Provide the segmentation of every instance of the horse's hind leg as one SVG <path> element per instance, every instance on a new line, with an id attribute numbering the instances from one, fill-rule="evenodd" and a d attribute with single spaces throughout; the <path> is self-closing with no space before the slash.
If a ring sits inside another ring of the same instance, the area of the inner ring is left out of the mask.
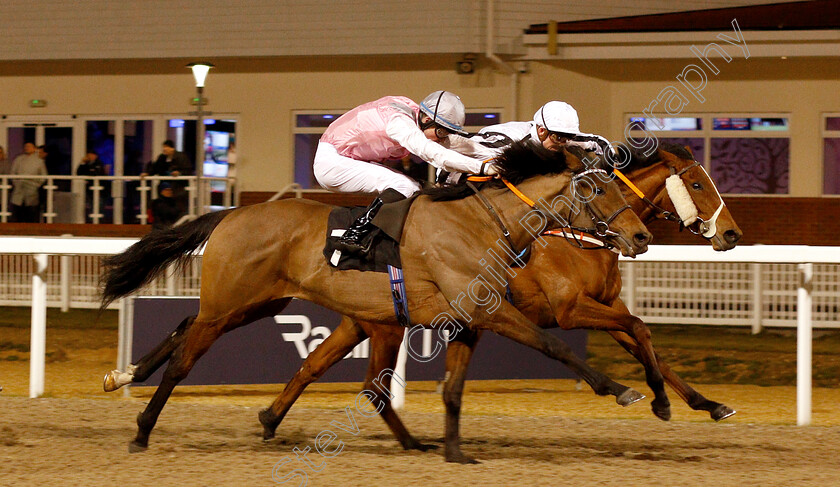
<path id="1" fill-rule="evenodd" d="M 123 386 L 133 382 L 143 382 L 161 366 L 172 354 L 183 339 L 184 334 L 196 317 L 191 316 L 184 319 L 179 326 L 160 343 L 144 356 L 135 364 L 128 365 L 125 372 L 115 369 L 105 375 L 103 387 L 107 393 L 118 389 Z"/>
<path id="2" fill-rule="evenodd" d="M 211 325 L 205 322 L 195 321 L 189 327 L 183 340 L 173 352 L 160 384 L 146 408 L 137 416 L 138 432 L 136 438 L 129 444 L 129 452 L 143 451 L 147 448 L 149 436 L 163 408 L 176 385 L 186 377 L 195 363 L 223 333 L 235 327 L 226 327 L 218 322 Z"/>
<path id="3" fill-rule="evenodd" d="M 403 341 L 404 329 L 400 327 L 375 325 L 367 323 L 359 323 L 370 337 L 370 346 L 371 352 L 368 371 L 363 389 L 375 393 L 371 399 L 380 413 L 381 417 L 404 449 L 415 449 L 423 451 L 436 448 L 436 445 L 427 445 L 420 442 L 411 435 L 391 405 L 391 398 L 390 394 L 381 390 L 376 380 L 388 369 L 395 370 L 400 347 Z"/>
<path id="4" fill-rule="evenodd" d="M 700 410 L 709 412 L 712 419 L 716 421 L 720 421 L 733 415 L 737 412 L 723 404 L 709 400 L 690 386 L 660 358 L 657 353 L 657 363 L 661 373 L 665 380 L 688 405 L 694 410 Z M 638 345 L 633 338 L 623 332 L 613 331 L 607 332 L 616 339 L 616 341 L 635 357 L 639 359 L 639 349 Z"/>
<path id="5" fill-rule="evenodd" d="M 277 428 L 291 407 L 306 387 L 324 374 L 327 369 L 339 361 L 357 345 L 368 338 L 363 329 L 349 319 L 345 317 L 335 331 L 310 354 L 292 379 L 288 382 L 281 394 L 277 397 L 270 407 L 259 413 L 259 419 L 264 428 L 263 437 L 266 440 L 274 438 Z"/>
<path id="6" fill-rule="evenodd" d="M 464 454 L 460 447 L 460 432 L 459 428 L 461 404 L 464 384 L 469 363 L 480 336 L 480 332 L 476 332 L 466 329 L 462 329 L 448 342 L 446 357 L 446 375 L 443 398 L 446 409 L 445 444 L 445 458 L 447 462 L 462 463 L 479 463 L 478 461 Z"/>

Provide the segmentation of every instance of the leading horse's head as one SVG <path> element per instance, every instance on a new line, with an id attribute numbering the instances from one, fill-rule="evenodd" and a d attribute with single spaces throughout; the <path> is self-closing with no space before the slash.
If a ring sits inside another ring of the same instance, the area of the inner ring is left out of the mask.
<path id="1" fill-rule="evenodd" d="M 588 169 L 582 160 L 588 155 L 574 146 L 559 152 L 549 151 L 528 142 L 514 144 L 508 148 L 495 160 L 500 170 L 500 178 L 515 185 L 532 180 L 533 176 L 558 174 L 571 170 L 570 191 L 561 198 L 555 197 L 548 208 L 535 208 L 556 218 L 548 218 L 548 228 L 566 227 L 591 234 L 620 249 L 625 256 L 633 256 L 645 252 L 652 237 L 642 222 L 629 208 L 617 184 L 612 182 L 603 169 Z M 535 186 L 544 185 L 543 191 L 550 192 L 552 186 L 557 184 L 549 177 L 528 185 Z M 534 189 L 536 195 L 541 190 Z"/>
<path id="2" fill-rule="evenodd" d="M 715 250 L 724 251 L 735 247 L 742 234 L 725 204 L 713 181 L 700 162 L 696 161 L 688 148 L 677 144 L 661 143 L 657 151 L 648 158 L 634 152 L 630 165 L 646 165 L 661 164 L 668 168 L 670 174 L 665 181 L 664 187 L 653 200 L 662 202 L 664 208 L 678 216 L 677 220 L 691 232 L 710 240 Z"/>
<path id="3" fill-rule="evenodd" d="M 632 211 L 624 211 L 630 209 L 625 200 L 618 185 L 613 182 L 606 171 L 599 168 L 601 164 L 600 157 L 593 153 L 588 153 L 577 147 L 572 146 L 564 149 L 568 166 L 575 173 L 572 179 L 572 198 L 584 209 L 578 215 L 578 222 L 570 222 L 571 226 L 583 225 L 574 229 L 584 231 L 604 240 L 621 251 L 623 255 L 631 257 L 646 252 L 648 244 L 652 241 L 652 236 L 637 215 Z M 596 159 L 595 167 L 589 166 L 582 161 Z M 579 223 L 581 217 L 583 222 Z"/>

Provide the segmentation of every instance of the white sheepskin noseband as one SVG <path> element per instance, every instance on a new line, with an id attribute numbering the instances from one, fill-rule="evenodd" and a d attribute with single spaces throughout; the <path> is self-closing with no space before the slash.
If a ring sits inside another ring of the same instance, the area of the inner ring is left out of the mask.
<path id="1" fill-rule="evenodd" d="M 684 183 L 677 174 L 669 176 L 666 180 L 666 189 L 671 200 L 675 207 L 676 211 L 685 226 L 691 225 L 698 218 L 698 211 Z"/>

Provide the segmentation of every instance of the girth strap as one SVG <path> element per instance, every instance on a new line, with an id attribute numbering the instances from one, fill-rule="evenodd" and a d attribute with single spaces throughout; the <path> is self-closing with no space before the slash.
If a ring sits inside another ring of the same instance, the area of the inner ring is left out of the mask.
<path id="1" fill-rule="evenodd" d="M 390 280 L 392 299 L 393 299 L 395 315 L 401 326 L 410 327 L 411 323 L 407 303 L 407 297 L 405 289 L 404 278 L 402 269 L 388 265 L 388 271 Z"/>

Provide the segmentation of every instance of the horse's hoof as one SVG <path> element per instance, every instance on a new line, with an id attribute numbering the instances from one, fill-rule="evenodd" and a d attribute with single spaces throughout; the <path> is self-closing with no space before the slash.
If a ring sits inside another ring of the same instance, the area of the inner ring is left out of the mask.
<path id="1" fill-rule="evenodd" d="M 141 444 L 135 440 L 131 442 L 130 441 L 128 451 L 129 449 L 129 453 L 137 453 L 146 451 L 149 447 L 146 445 Z"/>
<path id="2" fill-rule="evenodd" d="M 439 447 L 439 445 L 431 444 L 426 444 L 416 441 L 414 441 L 404 446 L 404 450 L 418 450 L 422 452 L 433 450 L 437 450 Z"/>
<path id="3" fill-rule="evenodd" d="M 103 385 L 105 392 L 112 392 L 133 381 L 134 367 L 129 365 L 126 372 L 124 372 L 115 369 L 106 374 L 104 378 Z"/>
<path id="4" fill-rule="evenodd" d="M 264 409 L 259 412 L 258 416 L 260 423 L 264 426 L 263 436 L 263 440 L 266 441 L 270 440 L 274 438 L 276 434 L 276 429 L 278 425 L 275 422 L 274 416 L 270 409 Z"/>
<path id="5" fill-rule="evenodd" d="M 659 408 L 655 406 L 652 406 L 652 411 L 655 416 L 660 419 L 664 421 L 669 421 L 671 418 L 671 412 L 670 407 Z"/>
<path id="6" fill-rule="evenodd" d="M 711 413 L 711 417 L 717 422 L 721 421 L 737 413 L 736 411 L 722 404 L 714 409 Z"/>
<path id="7" fill-rule="evenodd" d="M 105 392 L 111 392 L 116 390 L 120 388 L 118 384 L 117 386 L 116 375 L 122 372 L 118 370 L 113 370 L 109 372 L 104 376 L 103 387 Z"/>
<path id="8" fill-rule="evenodd" d="M 645 398 L 646 396 L 631 388 L 629 388 L 624 392 L 616 397 L 616 403 L 622 406 L 626 407 L 641 400 Z"/>
<path id="9" fill-rule="evenodd" d="M 456 454 L 446 454 L 446 462 L 452 463 L 467 464 L 480 464 L 481 462 L 471 457 L 467 456 L 460 452 Z"/>

